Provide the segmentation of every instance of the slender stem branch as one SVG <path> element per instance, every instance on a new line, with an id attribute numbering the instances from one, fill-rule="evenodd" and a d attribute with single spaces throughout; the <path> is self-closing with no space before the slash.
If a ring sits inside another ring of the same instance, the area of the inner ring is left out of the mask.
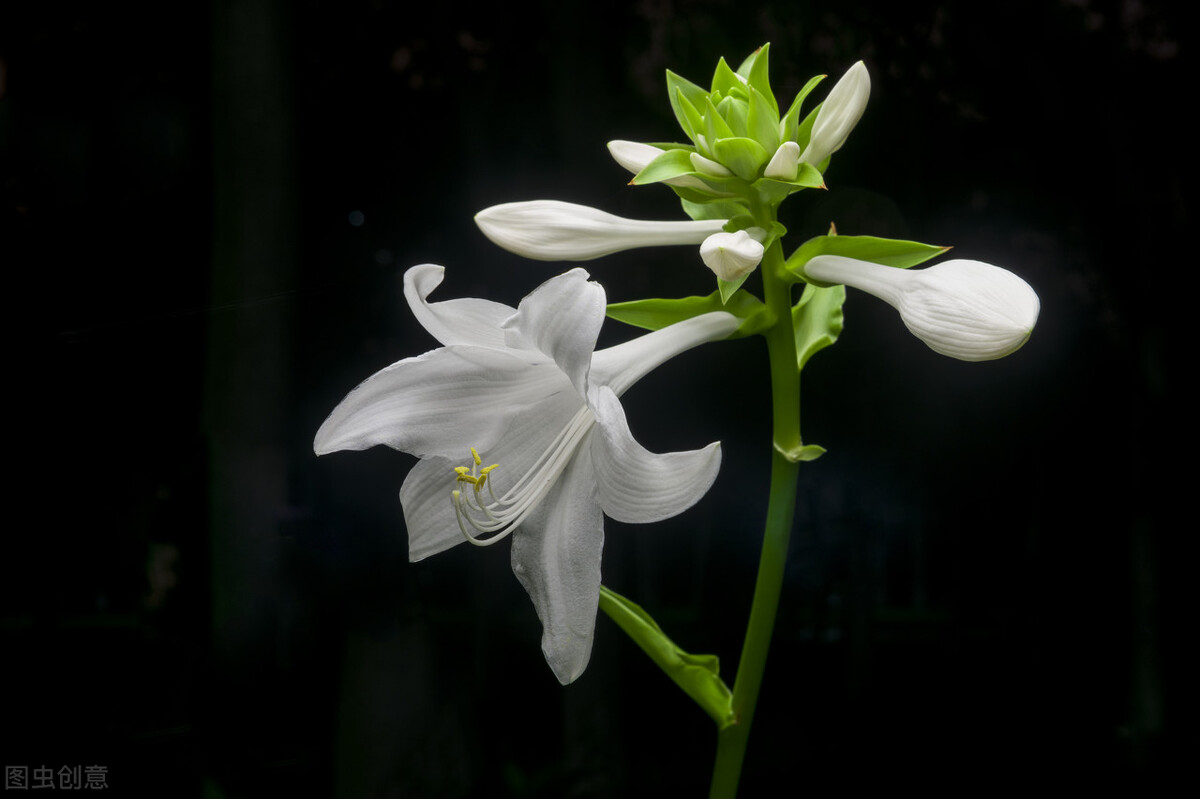
<path id="1" fill-rule="evenodd" d="M 783 261 L 780 246 L 777 241 L 768 250 L 762 263 L 765 302 L 776 316 L 776 324 L 766 333 L 772 384 L 773 408 L 773 444 L 770 492 L 761 558 L 749 620 L 732 696 L 732 705 L 737 722 L 718 733 L 718 743 L 710 799 L 733 799 L 736 795 L 750 730 L 762 681 L 781 591 L 794 511 L 799 465 L 787 456 L 801 448 L 799 421 L 799 378 L 794 331 L 792 321 L 789 283 L 782 278 Z"/>

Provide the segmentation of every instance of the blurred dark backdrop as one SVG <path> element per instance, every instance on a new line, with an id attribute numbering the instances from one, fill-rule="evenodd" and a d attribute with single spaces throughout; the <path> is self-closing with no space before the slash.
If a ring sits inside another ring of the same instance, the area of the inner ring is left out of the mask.
<path id="1" fill-rule="evenodd" d="M 706 84 L 719 55 L 735 62 L 770 40 L 773 84 L 784 101 L 811 75 L 865 60 L 874 78 L 870 109 L 827 175 L 830 191 L 794 197 L 785 215 L 793 245 L 827 227 L 955 245 L 954 254 L 1009 266 L 1041 294 L 1042 318 L 1028 346 L 1006 361 L 966 365 L 931 354 L 881 302 L 853 294 L 842 341 L 806 369 L 804 431 L 830 452 L 805 470 L 779 625 L 743 781 L 747 797 L 783 780 L 800 792 L 902 787 L 956 795 L 998 785 L 1120 786 L 1144 796 L 1198 755 L 1196 657 L 1186 650 L 1193 617 L 1192 431 L 1180 405 L 1194 283 L 1185 177 L 1185 68 L 1192 57 L 1176 4 L 1162 0 L 860 3 L 649 0 L 613 4 L 336 2 L 86 3 L 51 1 L 0 6 L 0 257 L 9 286 L 10 512 L 0 547 L 0 758 L 7 767 L 104 765 L 113 795 L 385 797 L 705 795 L 713 748 L 712 725 L 602 616 L 591 667 L 573 687 L 560 688 L 538 652 L 539 624 L 508 566 L 507 549 L 459 549 L 410 566 L 397 491 L 413 458 L 386 450 L 313 458 L 311 436 L 337 400 L 378 367 L 435 346 L 403 306 L 399 278 L 409 265 L 433 261 L 450 267 L 440 296 L 484 296 L 512 303 L 562 268 L 500 253 L 475 230 L 471 215 L 492 203 L 545 197 L 583 202 L 631 217 L 681 218 L 671 192 L 632 187 L 604 148 L 608 139 L 678 140 L 661 77 L 667 68 Z M 693 351 L 654 373 L 626 396 L 634 434 L 658 452 L 724 441 L 722 477 L 697 509 L 652 528 L 607 523 L 605 582 L 644 605 L 686 649 L 720 654 L 732 681 L 756 565 L 769 447 L 764 351 L 756 340 Z M 587 266 L 615 300 L 708 293 L 712 277 L 688 249 L 615 255 Z"/>

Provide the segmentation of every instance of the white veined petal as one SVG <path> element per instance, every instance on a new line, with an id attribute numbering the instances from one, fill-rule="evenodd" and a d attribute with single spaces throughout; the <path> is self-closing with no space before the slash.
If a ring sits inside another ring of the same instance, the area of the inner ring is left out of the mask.
<path id="1" fill-rule="evenodd" d="M 504 203 L 485 209 L 476 215 L 475 220 L 480 229 L 489 239 L 502 248 L 531 259 L 578 261 L 593 259 L 624 250 L 640 247 L 691 244 L 699 244 L 709 235 L 722 229 L 726 220 L 658 221 L 630 220 L 582 205 L 551 200 Z"/>
<path id="2" fill-rule="evenodd" d="M 576 268 L 543 283 L 521 301 L 515 314 L 503 323 L 509 347 L 535 349 L 552 359 L 569 378 L 582 399 L 587 393 L 587 375 L 596 341 L 605 316 L 606 302 L 605 292 L 599 284 L 589 280 L 586 270 Z"/>
<path id="3" fill-rule="evenodd" d="M 609 388 L 598 390 L 594 409 L 598 425 L 591 438 L 591 455 L 597 479 L 599 500 L 604 513 L 616 520 L 629 523 L 650 523 L 675 516 L 695 504 L 710 488 L 718 473 L 721 460 L 720 444 L 715 442 L 700 450 L 660 454 L 650 453 L 633 438 L 620 402 Z"/>
<path id="4" fill-rule="evenodd" d="M 404 294 L 414 316 L 423 327 L 443 345 L 464 344 L 499 347 L 504 347 L 504 335 L 500 327 L 501 323 L 515 313 L 515 309 L 503 304 L 476 298 L 463 298 L 431 303 L 427 302 L 428 295 L 442 283 L 445 267 L 430 264 L 411 267 L 404 274 Z"/>
<path id="5" fill-rule="evenodd" d="M 595 352 L 592 361 L 591 377 L 593 386 L 609 386 L 618 397 L 643 376 L 667 360 L 701 343 L 723 339 L 735 331 L 740 323 L 738 318 L 726 312 L 719 311 L 705 314 L 650 332 L 624 343 Z"/>
<path id="6" fill-rule="evenodd" d="M 553 393 L 567 388 L 568 382 L 561 371 L 550 361 L 531 362 L 530 355 L 481 347 L 457 346 L 445 347 L 393 364 L 367 379 L 342 400 L 317 431 L 313 450 L 319 455 L 340 450 L 360 450 L 381 444 L 422 457 L 434 455 L 461 457 L 457 449 L 463 439 L 473 442 L 470 446 L 485 447 L 497 441 L 511 418 Z"/>
<path id="7" fill-rule="evenodd" d="M 561 684 L 570 684 L 583 673 L 590 658 L 598 606 L 604 533 L 602 512 L 595 496 L 596 486 L 590 458 L 575 457 L 540 505 L 513 535 L 511 562 L 514 573 L 527 592 L 543 625 L 542 652 Z"/>
<path id="8" fill-rule="evenodd" d="M 457 522 L 451 495 L 456 486 L 453 468 L 462 462 L 446 458 L 432 457 L 420 460 L 410 471 L 402 485 L 400 493 L 409 543 L 409 561 L 417 562 L 446 550 L 465 541 Z"/>
<path id="9" fill-rule="evenodd" d="M 1040 302 L 1035 292 L 1024 280 L 1005 269 L 977 261 L 963 259 L 947 261 L 922 270 L 904 270 L 840 256 L 821 255 L 811 259 L 804 267 L 805 274 L 822 282 L 846 284 L 880 297 L 897 309 L 909 330 L 938 353 L 961 360 L 978 361 L 997 359 L 1017 351 L 1028 339 L 1040 313 Z"/>

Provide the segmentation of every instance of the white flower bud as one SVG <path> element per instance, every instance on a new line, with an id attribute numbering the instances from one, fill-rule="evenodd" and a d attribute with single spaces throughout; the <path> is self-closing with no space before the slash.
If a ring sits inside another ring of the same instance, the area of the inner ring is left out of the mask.
<path id="1" fill-rule="evenodd" d="M 700 248 L 700 255 L 705 264 L 721 279 L 728 281 L 737 280 L 752 271 L 762 260 L 765 248 L 744 229 L 733 233 L 722 232 L 714 234 L 705 239 Z"/>
<path id="2" fill-rule="evenodd" d="M 716 176 L 725 177 L 734 175 L 733 173 L 723 165 L 705 157 L 693 151 L 690 155 L 690 159 L 696 171 Z"/>
<path id="3" fill-rule="evenodd" d="M 764 177 L 787 181 L 794 181 L 798 174 L 800 149 L 798 144 L 793 141 L 786 141 L 780 145 L 776 152 L 767 165 L 764 171 Z"/>
<path id="4" fill-rule="evenodd" d="M 723 228 L 727 220 L 671 221 L 650 221 L 625 219 L 587 206 L 551 200 L 498 204 L 479 212 L 475 218 L 478 227 L 492 242 L 509 251 L 531 259 L 576 261 L 589 260 L 620 251 L 640 247 L 699 243 Z"/>
<path id="5" fill-rule="evenodd" d="M 972 260 L 951 260 L 922 270 L 906 270 L 839 256 L 823 255 L 812 258 L 803 268 L 805 276 L 824 283 L 848 285 L 875 295 L 895 307 L 909 330 L 935 351 L 960 360 L 979 361 L 1001 358 L 1019 349 L 1028 339 L 1039 315 L 1040 303 L 1035 291 L 1021 278 L 1002 268 Z"/>
<path id="6" fill-rule="evenodd" d="M 611 155 L 618 164 L 635 175 L 639 173 L 657 157 L 665 151 L 650 144 L 621 140 L 615 140 L 608 143 L 608 148 Z M 685 175 L 668 179 L 661 182 L 668 184 L 699 189 L 705 191 L 712 191 L 706 184 L 692 176 Z"/>
<path id="7" fill-rule="evenodd" d="M 799 161 L 817 165 L 842 147 L 849 134 L 863 115 L 870 93 L 870 78 L 864 63 L 860 60 L 849 69 L 832 89 L 818 112 L 812 128 L 809 142 Z"/>

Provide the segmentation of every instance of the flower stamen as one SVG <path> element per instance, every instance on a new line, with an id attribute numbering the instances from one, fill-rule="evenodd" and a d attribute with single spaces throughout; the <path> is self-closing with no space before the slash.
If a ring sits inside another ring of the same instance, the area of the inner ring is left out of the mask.
<path id="1" fill-rule="evenodd" d="M 451 493 L 460 530 L 469 542 L 478 546 L 489 546 L 507 537 L 537 507 L 569 463 L 576 448 L 594 422 L 594 417 L 590 409 L 584 404 L 528 469 L 508 490 L 497 496 L 491 476 L 499 464 L 482 467 L 482 457 L 471 447 L 473 465 L 454 467 L 456 483 L 468 483 L 473 487 L 469 494 L 455 488 Z"/>

